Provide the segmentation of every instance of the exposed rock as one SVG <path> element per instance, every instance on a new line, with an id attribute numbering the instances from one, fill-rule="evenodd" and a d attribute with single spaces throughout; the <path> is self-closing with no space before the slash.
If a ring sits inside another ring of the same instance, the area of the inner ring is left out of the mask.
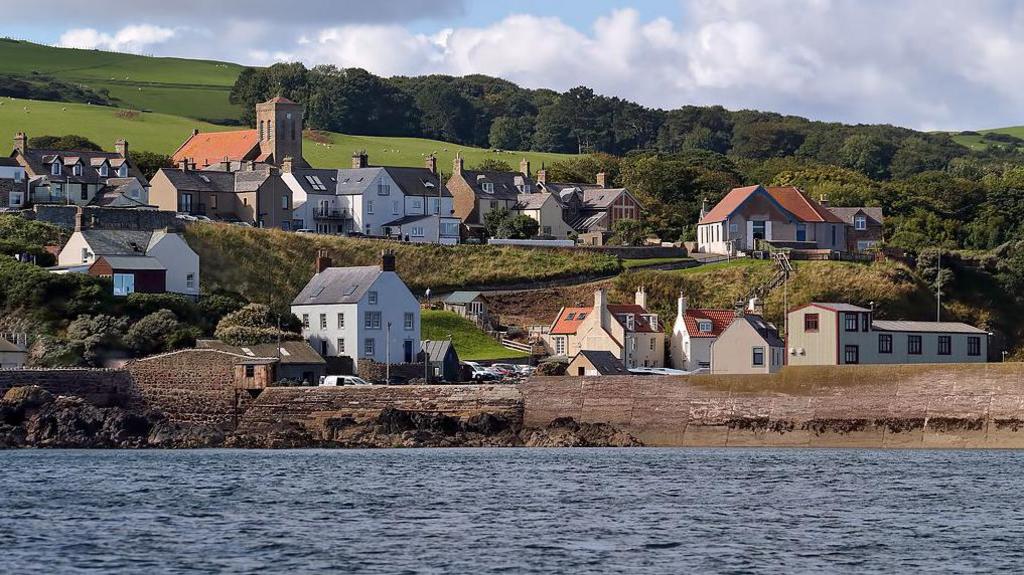
<path id="1" fill-rule="evenodd" d="M 558 418 L 550 423 L 547 427 L 529 430 L 525 430 L 524 435 L 525 439 L 524 444 L 530 447 L 623 447 L 642 446 L 641 442 L 627 433 L 623 432 L 608 424 L 579 423 L 571 418 Z"/>

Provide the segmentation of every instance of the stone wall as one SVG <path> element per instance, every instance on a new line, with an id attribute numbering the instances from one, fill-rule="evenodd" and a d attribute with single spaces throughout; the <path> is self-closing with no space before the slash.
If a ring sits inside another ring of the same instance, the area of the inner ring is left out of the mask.
<path id="1" fill-rule="evenodd" d="M 358 360 L 358 371 L 357 375 L 361 378 L 373 383 L 384 382 L 386 378 L 387 370 L 386 364 L 363 358 Z M 424 363 L 413 363 L 407 364 L 403 363 L 401 364 L 392 364 L 390 368 L 390 373 L 392 377 L 399 377 L 405 380 L 422 380 L 424 376 Z"/>
<path id="2" fill-rule="evenodd" d="M 649 445 L 680 446 L 745 446 L 958 447 L 1024 447 L 1024 363 L 879 366 L 789 367 L 771 376 L 616 377 L 570 378 L 534 378 L 520 386 L 524 400 L 524 426 L 543 426 L 560 417 L 571 417 L 581 422 L 613 424 Z"/>
<path id="3" fill-rule="evenodd" d="M 0 370 L 0 398 L 9 388 L 34 385 L 41 387 L 55 395 L 71 395 L 80 397 L 101 407 L 120 406 L 128 403 L 131 392 L 131 380 L 126 372 L 118 370 L 92 369 L 20 369 L 18 370 Z"/>
<path id="4" fill-rule="evenodd" d="M 138 407 L 153 407 L 163 412 L 173 421 L 186 424 L 202 424 L 228 429 L 234 427 L 237 419 L 239 397 L 248 392 L 236 391 L 234 382 L 235 366 L 240 356 L 209 349 L 189 349 L 137 360 L 128 364 L 125 369 L 130 373 L 136 393 L 134 405 Z"/>
<path id="5" fill-rule="evenodd" d="M 410 385 L 406 386 L 368 386 L 268 388 L 252 401 L 239 423 L 240 431 L 256 431 L 284 424 L 296 423 L 315 433 L 322 432 L 328 420 L 350 417 L 357 421 L 373 419 L 384 409 L 389 407 L 412 412 L 439 413 L 464 419 L 483 413 L 500 415 L 518 422 L 522 417 L 522 402 L 520 393 L 516 386 L 500 385 L 464 385 L 442 386 Z"/>
<path id="6" fill-rule="evenodd" d="M 84 223 L 87 228 L 105 229 L 160 230 L 167 228 L 180 231 L 184 226 L 184 221 L 176 219 L 176 213 L 171 211 L 110 208 L 92 206 L 84 208 Z M 35 205 L 32 211 L 21 212 L 27 217 L 50 223 L 66 229 L 74 230 L 77 206 L 55 205 Z"/>

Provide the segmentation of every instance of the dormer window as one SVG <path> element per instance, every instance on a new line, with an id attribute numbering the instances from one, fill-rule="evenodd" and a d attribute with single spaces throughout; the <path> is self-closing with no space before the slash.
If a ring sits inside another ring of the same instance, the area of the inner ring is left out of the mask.
<path id="1" fill-rule="evenodd" d="M 81 176 L 82 174 L 82 165 L 77 163 L 73 165 L 72 170 L 73 175 L 77 176 Z"/>
<path id="2" fill-rule="evenodd" d="M 102 177 L 108 177 L 109 173 L 109 166 L 105 163 L 104 163 L 100 165 L 99 170 L 99 175 Z"/>
<path id="3" fill-rule="evenodd" d="M 854 217 L 855 229 L 861 231 L 866 230 L 867 225 L 866 222 L 866 216 L 862 215 L 858 215 Z"/>
<path id="4" fill-rule="evenodd" d="M 708 320 L 698 320 L 698 330 L 702 333 L 711 333 L 713 328 L 712 322 Z"/>
<path id="5" fill-rule="evenodd" d="M 575 319 L 576 315 L 574 312 L 570 312 L 572 313 L 569 313 L 566 319 L 568 321 L 572 321 Z"/>
<path id="6" fill-rule="evenodd" d="M 494 193 L 494 187 L 493 183 L 489 182 L 484 182 L 480 185 L 482 186 L 482 190 L 486 193 Z"/>
<path id="7" fill-rule="evenodd" d="M 576 318 L 579 321 L 584 320 L 587 314 L 585 313 L 587 312 L 582 312 L 578 314 Z"/>
<path id="8" fill-rule="evenodd" d="M 128 176 L 128 168 L 127 164 L 122 164 L 118 169 L 118 176 L 123 178 Z"/>
<path id="9" fill-rule="evenodd" d="M 51 175 L 61 175 L 62 167 L 59 158 L 56 158 L 51 164 L 51 172 L 50 170 Z"/>

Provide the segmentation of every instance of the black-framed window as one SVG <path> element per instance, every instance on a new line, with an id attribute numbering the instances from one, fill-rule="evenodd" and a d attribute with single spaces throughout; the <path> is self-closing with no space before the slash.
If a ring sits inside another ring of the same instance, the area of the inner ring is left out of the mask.
<path id="1" fill-rule="evenodd" d="M 844 314 L 845 327 L 845 331 L 852 332 L 857 332 L 859 328 L 859 322 L 858 313 L 854 312 L 848 312 Z"/>
<path id="2" fill-rule="evenodd" d="M 907 353 L 910 355 L 921 355 L 922 351 L 922 336 L 918 335 L 908 335 L 907 348 Z"/>
<path id="3" fill-rule="evenodd" d="M 805 314 L 804 319 L 804 328 L 805 332 L 819 332 L 819 314 L 815 313 L 813 314 Z"/>
<path id="4" fill-rule="evenodd" d="M 952 338 L 948 335 L 939 335 L 938 340 L 937 351 L 938 355 L 951 355 L 951 344 Z"/>
<path id="5" fill-rule="evenodd" d="M 765 359 L 764 356 L 765 351 L 763 347 L 753 347 L 752 350 L 752 366 L 764 366 Z"/>
<path id="6" fill-rule="evenodd" d="M 861 331 L 866 332 L 870 331 L 869 327 L 870 323 L 869 319 L 869 315 L 866 311 L 861 314 Z"/>
<path id="7" fill-rule="evenodd" d="M 969 356 L 981 356 L 981 338 L 978 336 L 969 336 L 967 344 L 968 352 Z"/>
<path id="8" fill-rule="evenodd" d="M 892 354 L 892 334 L 879 334 L 878 344 L 878 352 L 881 354 Z"/>
<path id="9" fill-rule="evenodd" d="M 859 364 L 859 345 L 846 345 L 844 349 L 844 364 Z"/>

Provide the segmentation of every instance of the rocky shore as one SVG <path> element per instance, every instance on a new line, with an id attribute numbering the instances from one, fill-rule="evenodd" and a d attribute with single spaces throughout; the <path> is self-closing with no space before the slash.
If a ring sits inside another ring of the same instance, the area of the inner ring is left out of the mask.
<path id="1" fill-rule="evenodd" d="M 190 448 L 213 447 L 253 448 L 297 448 L 320 447 L 355 448 L 472 447 L 573 447 L 640 446 L 639 440 L 608 425 L 579 423 L 570 418 L 557 419 L 543 427 L 524 428 L 521 422 L 502 415 L 483 413 L 464 419 L 437 413 L 415 412 L 386 407 L 376 417 L 358 421 L 348 416 L 325 420 L 322 431 L 314 433 L 297 423 L 288 421 L 230 432 L 206 426 L 185 426 L 173 423 L 157 410 L 136 412 L 119 407 L 99 407 L 79 397 L 54 395 L 39 387 L 29 386 L 9 389 L 0 401 L 0 448 Z"/>

